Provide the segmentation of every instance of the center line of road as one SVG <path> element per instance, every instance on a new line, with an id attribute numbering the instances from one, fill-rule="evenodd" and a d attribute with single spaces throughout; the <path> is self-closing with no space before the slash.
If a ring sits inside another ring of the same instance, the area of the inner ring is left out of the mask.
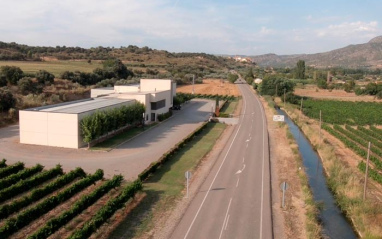
<path id="1" fill-rule="evenodd" d="M 228 214 L 232 200 L 232 197 L 229 202 L 229 203 L 226 213 L 225 218 L 223 222 L 223 224 L 219 238 L 220 239 L 221 239 L 223 232 L 224 228 L 228 227 L 227 226 L 226 224 L 228 223 Z"/>
<path id="2" fill-rule="evenodd" d="M 225 229 L 223 230 L 227 230 L 227 228 L 230 216 L 229 214 L 226 222 Z"/>
<path id="3" fill-rule="evenodd" d="M 236 187 L 238 187 L 240 178 L 238 178 L 236 185 Z"/>
<path id="4" fill-rule="evenodd" d="M 242 124 L 240 124 L 238 129 L 232 141 L 224 158 L 220 165 L 218 170 L 215 175 L 205 196 L 201 204 L 198 209 L 198 210 L 191 223 L 184 237 L 184 239 L 186 239 L 197 217 L 205 201 L 208 196 L 215 181 L 230 151 L 241 128 Z M 243 96 L 244 104 L 244 114 L 246 110 L 246 102 L 244 97 Z M 243 118 L 244 120 L 244 117 Z"/>

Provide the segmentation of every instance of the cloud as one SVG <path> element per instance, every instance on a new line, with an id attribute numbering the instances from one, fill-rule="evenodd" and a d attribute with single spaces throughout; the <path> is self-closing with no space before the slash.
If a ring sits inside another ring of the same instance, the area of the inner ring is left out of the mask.
<path id="1" fill-rule="evenodd" d="M 365 22 L 359 21 L 355 21 L 357 22 L 345 22 L 340 24 L 334 25 L 330 25 L 325 28 L 317 30 L 316 32 L 316 36 L 321 37 L 338 37 L 342 38 L 344 37 L 369 38 L 373 36 L 381 30 L 378 27 L 378 23 L 377 21 Z"/>

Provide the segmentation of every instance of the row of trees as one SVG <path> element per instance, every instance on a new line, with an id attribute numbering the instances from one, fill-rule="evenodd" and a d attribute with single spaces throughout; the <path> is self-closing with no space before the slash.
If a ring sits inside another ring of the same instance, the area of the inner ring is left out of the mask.
<path id="1" fill-rule="evenodd" d="M 20 80 L 25 77 L 32 76 L 30 77 L 35 77 L 37 81 L 38 82 L 36 83 L 48 85 L 46 84 L 52 84 L 54 81 L 55 76 L 51 73 L 45 70 L 39 70 L 35 75 L 31 74 L 25 74 L 19 67 L 15 66 L 1 66 L 0 69 L 0 88 L 1 86 L 12 85 L 17 85 L 19 81 Z"/>
<path id="2" fill-rule="evenodd" d="M 97 68 L 91 73 L 82 72 L 76 71 L 75 72 L 67 71 L 63 72 L 61 76 L 62 79 L 66 79 L 80 84 L 84 86 L 88 85 L 92 85 L 96 84 L 102 80 L 115 78 L 116 79 L 128 79 L 134 76 L 134 73 L 130 70 L 123 64 L 121 60 L 117 59 L 110 59 L 103 62 L 103 68 Z"/>
<path id="3" fill-rule="evenodd" d="M 87 116 L 80 121 L 80 126 L 84 143 L 89 143 L 111 132 L 119 129 L 128 125 L 132 125 L 139 122 L 142 122 L 143 116 L 145 109 L 144 105 L 140 103 L 135 103 L 135 104 L 112 109 L 104 111 L 98 111 L 91 115 Z"/>

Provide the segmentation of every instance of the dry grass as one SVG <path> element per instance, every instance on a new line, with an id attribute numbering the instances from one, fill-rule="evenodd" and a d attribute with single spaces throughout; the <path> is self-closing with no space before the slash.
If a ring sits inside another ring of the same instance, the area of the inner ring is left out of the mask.
<path id="1" fill-rule="evenodd" d="M 268 121 L 268 130 L 270 138 L 271 154 L 271 160 L 276 172 L 277 178 L 271 180 L 278 180 L 272 186 L 278 188 L 281 182 L 285 181 L 291 186 L 286 192 L 286 208 L 281 210 L 281 195 L 273 201 L 274 215 L 278 221 L 281 220 L 284 226 L 285 238 L 320 238 L 321 228 L 317 220 L 317 213 L 318 211 L 308 184 L 308 180 L 304 170 L 299 169 L 303 167 L 296 142 L 285 124 L 273 122 L 272 117 L 275 113 L 273 107 L 271 99 L 268 99 L 268 103 L 262 100 L 266 113 Z"/>
<path id="2" fill-rule="evenodd" d="M 357 231 L 362 238 L 382 238 L 382 225 L 381 221 L 382 217 L 382 203 L 379 196 L 382 195 L 382 187 L 370 179 L 368 189 L 368 198 L 364 203 L 362 199 L 363 193 L 364 175 L 358 170 L 357 165 L 363 159 L 344 146 L 339 140 L 322 130 L 322 141 L 319 137 L 319 123 L 315 120 L 310 119 L 304 116 L 298 119 L 300 115 L 298 110 L 294 107 L 287 104 L 287 109 L 288 113 L 293 119 L 297 121 L 299 126 L 317 150 L 320 156 L 327 175 L 327 180 L 329 186 L 336 196 L 336 200 L 338 204 L 352 222 Z"/>
<path id="3" fill-rule="evenodd" d="M 194 87 L 194 93 L 197 94 L 212 94 L 227 95 L 240 96 L 240 93 L 238 88 L 237 85 L 223 81 L 219 79 L 205 79 L 204 81 L 203 79 L 203 84 L 195 84 Z M 184 86 L 178 86 L 177 88 L 177 92 L 188 93 L 192 93 L 192 90 L 193 86 L 191 85 L 186 85 Z"/>
<path id="4" fill-rule="evenodd" d="M 12 66 L 16 66 L 21 68 L 24 73 L 35 73 L 41 70 L 45 70 L 53 74 L 57 77 L 65 71 L 72 71 L 91 72 L 98 67 L 102 68 L 102 64 L 100 62 L 94 61 L 90 64 L 85 61 L 80 61 L 76 60 L 76 61 L 71 60 L 63 61 L 59 61 L 43 61 L 39 62 L 27 61 L 0 61 L 0 67 L 5 65 Z"/>
<path id="5" fill-rule="evenodd" d="M 373 96 L 365 95 L 367 96 L 357 96 L 354 92 L 348 93 L 343 90 L 332 90 L 318 89 L 316 85 L 305 85 L 304 88 L 296 88 L 294 92 L 296 95 L 309 97 L 319 99 L 330 99 L 334 100 L 351 101 L 359 101 L 378 102 L 382 102 L 382 100 L 378 100 Z"/>

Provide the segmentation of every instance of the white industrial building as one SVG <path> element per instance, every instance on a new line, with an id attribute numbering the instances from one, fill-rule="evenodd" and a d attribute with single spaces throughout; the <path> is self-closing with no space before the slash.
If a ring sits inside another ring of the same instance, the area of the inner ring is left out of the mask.
<path id="1" fill-rule="evenodd" d="M 146 109 L 145 114 L 145 122 L 156 121 L 159 114 L 166 113 L 172 105 L 173 96 L 176 94 L 176 84 L 172 80 L 152 79 L 141 79 L 140 85 L 122 86 L 117 86 L 105 88 L 91 89 L 91 99 L 63 103 L 54 105 L 33 108 L 20 111 L 19 117 L 20 119 L 20 143 L 61 147 L 72 148 L 79 148 L 85 145 L 82 139 L 79 122 L 86 116 L 100 110 L 106 110 L 132 104 L 136 102 L 140 102 L 144 104 Z"/>

